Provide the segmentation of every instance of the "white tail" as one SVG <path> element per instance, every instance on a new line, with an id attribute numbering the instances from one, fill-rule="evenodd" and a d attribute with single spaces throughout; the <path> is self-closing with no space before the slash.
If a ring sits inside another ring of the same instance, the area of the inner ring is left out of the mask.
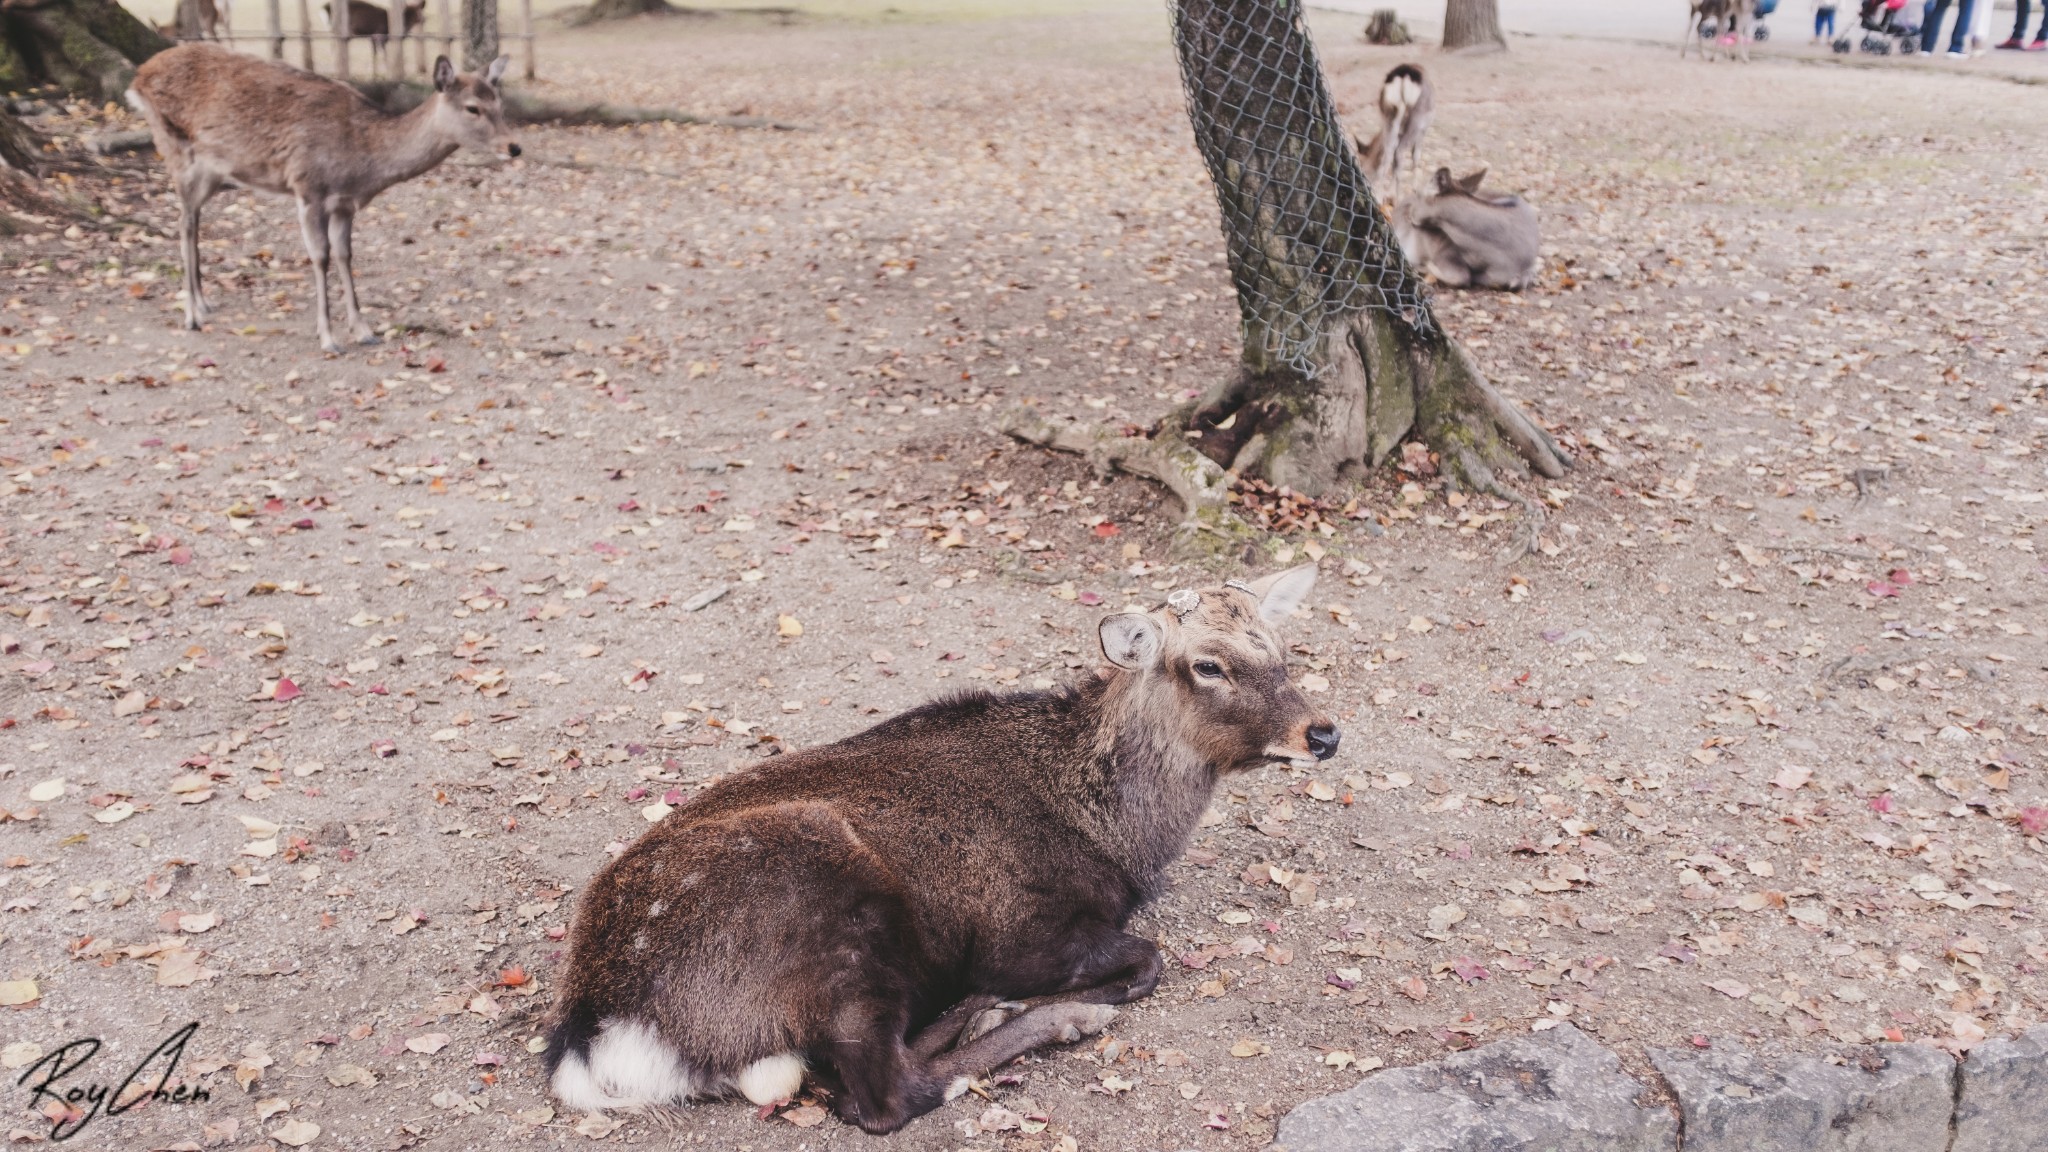
<path id="1" fill-rule="evenodd" d="M 147 119 L 182 202 L 180 237 L 184 266 L 186 327 L 200 329 L 210 313 L 201 288 L 198 230 L 202 206 L 224 186 L 243 186 L 294 197 L 314 277 L 318 332 L 324 351 L 339 351 L 330 327 L 327 280 L 330 263 L 337 264 L 351 337 L 364 344 L 376 340 L 358 305 L 352 270 L 352 227 L 356 212 L 387 187 L 417 177 L 463 146 L 517 157 L 521 151 L 504 127 L 499 83 L 510 58 L 501 56 L 481 75 L 457 74 L 445 57 L 436 60 L 433 95 L 403 115 L 384 112 L 350 87 L 282 65 L 208 45 L 186 44 L 156 55 L 139 68 L 127 99 Z"/>
<path id="2" fill-rule="evenodd" d="M 1397 180 L 1405 168 L 1413 168 L 1418 161 L 1419 147 L 1433 114 L 1433 84 L 1418 64 L 1404 63 L 1390 69 L 1383 82 L 1377 102 L 1383 125 L 1372 141 L 1361 149 L 1361 160 L 1374 187 L 1384 195 L 1393 192 L 1391 182 Z"/>

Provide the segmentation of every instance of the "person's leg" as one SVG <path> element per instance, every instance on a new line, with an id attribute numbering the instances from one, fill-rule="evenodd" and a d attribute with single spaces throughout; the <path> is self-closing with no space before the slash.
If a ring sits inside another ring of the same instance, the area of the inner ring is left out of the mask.
<path id="1" fill-rule="evenodd" d="M 1950 0 L 1929 0 L 1923 11 L 1920 50 L 1921 54 L 1930 55 L 1934 53 L 1942 21 L 1949 6 Z"/>
<path id="2" fill-rule="evenodd" d="M 2024 38 L 2026 26 L 2030 12 L 2030 0 L 2016 0 L 2016 20 L 2012 33 L 2006 42 L 2000 45 L 2001 48 L 2019 48 Z"/>
<path id="3" fill-rule="evenodd" d="M 1974 20 L 1974 11 L 1977 0 L 1957 0 L 1957 16 L 1951 36 L 1949 48 L 1950 54 L 1967 54 Z"/>

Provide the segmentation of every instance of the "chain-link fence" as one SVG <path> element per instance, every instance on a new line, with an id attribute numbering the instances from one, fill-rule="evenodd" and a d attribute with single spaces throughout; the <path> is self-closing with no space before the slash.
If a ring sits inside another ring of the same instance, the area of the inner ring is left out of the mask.
<path id="1" fill-rule="evenodd" d="M 1313 379 L 1329 359 L 1323 345 L 1333 324 L 1374 308 L 1419 336 L 1434 331 L 1425 288 L 1403 256 L 1344 135 L 1306 28 L 1301 0 L 1169 0 L 1186 94 L 1197 143 L 1217 189 L 1243 321 L 1247 363 L 1255 368 L 1288 369 Z"/>

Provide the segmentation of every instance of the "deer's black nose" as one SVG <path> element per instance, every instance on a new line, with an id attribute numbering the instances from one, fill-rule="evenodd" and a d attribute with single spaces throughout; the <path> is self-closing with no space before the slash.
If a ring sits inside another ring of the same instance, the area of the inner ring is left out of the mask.
<path id="1" fill-rule="evenodd" d="M 522 152 L 521 146 L 517 142 L 508 144 L 507 148 L 507 152 L 510 158 L 517 158 L 521 156 Z"/>
<path id="2" fill-rule="evenodd" d="M 1318 760 L 1326 760 L 1334 756 L 1338 749 L 1341 737 L 1341 733 L 1335 725 L 1326 723 L 1310 726 L 1305 734 L 1309 749 Z"/>

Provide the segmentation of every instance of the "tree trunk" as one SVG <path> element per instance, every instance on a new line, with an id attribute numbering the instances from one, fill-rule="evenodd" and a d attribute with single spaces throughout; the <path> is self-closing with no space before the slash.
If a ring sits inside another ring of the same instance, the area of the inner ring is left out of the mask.
<path id="1" fill-rule="evenodd" d="M 1505 50 L 1507 45 L 1499 23 L 1498 0 L 1447 0 L 1442 43 L 1443 50 L 1480 49 Z"/>
<path id="2" fill-rule="evenodd" d="M 463 69 L 473 72 L 483 70 L 501 54 L 499 34 L 497 0 L 463 0 L 461 11 L 464 39 Z"/>
<path id="3" fill-rule="evenodd" d="M 138 64 L 170 46 L 170 42 L 112 0 L 7 0 L 0 7 L 0 92 L 24 90 L 51 82 L 76 95 L 102 101 L 120 101 Z"/>
<path id="4" fill-rule="evenodd" d="M 1182 498 L 1191 528 L 1234 540 L 1243 530 L 1227 512 L 1231 477 L 1255 475 L 1311 496 L 1329 493 L 1385 459 L 1410 434 L 1437 450 L 1446 474 L 1471 488 L 1501 494 L 1497 473 L 1561 475 L 1566 461 L 1545 433 L 1488 384 L 1473 358 L 1439 328 L 1420 280 L 1401 254 L 1344 137 L 1294 0 L 1177 0 L 1173 21 L 1196 139 L 1216 187 L 1240 309 L 1243 343 L 1240 370 L 1142 436 L 1014 416 L 1007 430 L 1025 440 L 1089 454 L 1098 464 L 1156 478 Z"/>

